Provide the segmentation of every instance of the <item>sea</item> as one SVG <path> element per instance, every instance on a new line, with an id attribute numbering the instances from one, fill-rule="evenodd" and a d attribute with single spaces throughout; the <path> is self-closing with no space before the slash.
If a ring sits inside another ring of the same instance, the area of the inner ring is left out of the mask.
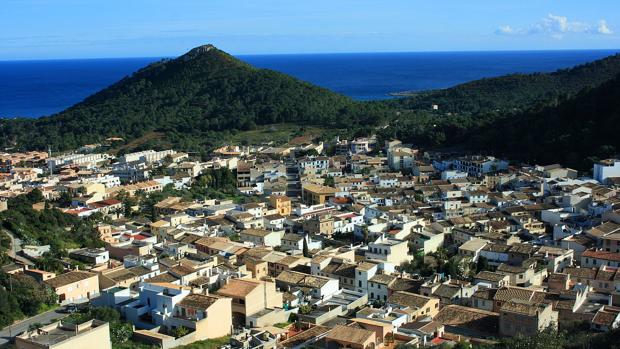
<path id="1" fill-rule="evenodd" d="M 581 64 L 615 54 L 620 50 L 574 50 L 570 51 L 527 51 L 445 52 L 366 53 L 251 55 L 238 56 L 241 60 L 258 67 L 276 70 L 359 100 L 373 100 L 394 98 L 391 93 L 445 88 L 473 80 L 515 73 L 548 72 Z M 54 60 L 0 61 L 0 117 L 41 117 L 59 112 L 145 66 L 162 58 L 121 58 Z"/>

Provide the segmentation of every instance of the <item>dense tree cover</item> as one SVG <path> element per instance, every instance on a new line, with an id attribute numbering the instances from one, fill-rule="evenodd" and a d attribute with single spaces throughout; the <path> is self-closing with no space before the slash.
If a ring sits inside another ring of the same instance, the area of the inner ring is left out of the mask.
<path id="1" fill-rule="evenodd" d="M 85 219 L 78 218 L 46 205 L 44 209 L 40 211 L 33 209 L 32 205 L 45 200 L 40 191 L 35 189 L 29 193 L 13 198 L 8 201 L 9 210 L 0 213 L 0 220 L 3 227 L 11 232 L 25 244 L 38 245 L 50 245 L 52 250 L 56 252 L 64 251 L 69 248 L 90 247 L 102 247 L 101 243 L 94 229 L 95 224 L 103 219 L 101 215 L 97 214 Z"/>
<path id="2" fill-rule="evenodd" d="M 620 102 L 620 74 L 613 79 L 596 88 L 584 90 L 574 97 L 558 105 L 533 110 L 510 117 L 497 118 L 472 134 L 469 143 L 471 147 L 483 149 L 493 149 L 497 153 L 506 155 L 516 159 L 521 159 L 545 164 L 557 162 L 580 169 L 591 168 L 592 161 L 616 155 L 620 147 Z"/>
<path id="3" fill-rule="evenodd" d="M 0 120 L 0 147 L 13 147 L 46 149 L 49 144 L 56 150 L 68 149 L 114 136 L 124 137 L 127 142 L 140 138 L 134 148 L 153 148 L 170 147 L 204 154 L 241 130 L 250 130 L 259 125 L 278 123 L 292 123 L 302 126 L 316 125 L 325 129 L 345 132 L 349 136 L 358 136 L 378 132 L 381 140 L 394 137 L 421 147 L 436 147 L 509 156 L 522 160 L 542 162 L 559 161 L 579 169 L 588 168 L 591 161 L 585 158 L 606 156 L 616 152 L 617 110 L 611 101 L 617 97 L 616 82 L 608 82 L 620 73 L 620 55 L 552 73 L 517 74 L 474 81 L 443 90 L 420 93 L 414 96 L 387 101 L 359 102 L 274 71 L 254 68 L 211 46 L 199 47 L 176 59 L 154 63 L 58 114 L 38 119 Z M 597 87 L 606 82 L 611 91 Z M 430 110 L 433 104 L 439 104 L 439 111 Z"/>
<path id="4" fill-rule="evenodd" d="M 617 135 L 620 130 L 620 106 L 617 102 L 620 98 L 620 74 L 597 87 L 585 89 L 571 98 L 558 101 L 552 105 L 533 107 L 527 111 L 512 114 L 493 112 L 469 115 L 450 115 L 438 116 L 428 112 L 418 113 L 414 116 L 399 119 L 379 132 L 381 140 L 395 137 L 419 146 L 442 147 L 451 149 L 497 155 L 513 159 L 542 164 L 559 163 L 581 170 L 590 169 L 594 160 L 616 155 L 620 147 L 620 139 Z"/>
<path id="5" fill-rule="evenodd" d="M 8 252 L 11 247 L 11 240 L 7 234 L 4 231 L 0 230 L 0 265 L 4 265 L 9 262 L 8 253 Z"/>
<path id="6" fill-rule="evenodd" d="M 95 228 L 97 223 L 104 221 L 102 214 L 97 213 L 87 218 L 83 219 L 64 213 L 46 203 L 44 210 L 34 210 L 32 204 L 45 201 L 39 190 L 34 190 L 27 194 L 10 199 L 8 203 L 10 209 L 0 213 L 0 227 L 9 231 L 22 241 L 22 244 L 33 245 L 50 245 L 50 252 L 46 253 L 36 261 L 36 267 L 43 270 L 54 272 L 62 272 L 66 267 L 62 260 L 68 257 L 67 250 L 72 248 L 91 247 L 102 247 L 103 243 L 99 238 Z M 0 248 L 0 260 L 4 263 L 9 262 L 4 253 Z M 78 261 L 72 261 L 72 265 L 82 265 Z"/>
<path id="7" fill-rule="evenodd" d="M 468 261 L 457 255 L 453 256 L 449 256 L 448 251 L 444 249 L 439 249 L 438 251 L 426 254 L 426 256 L 420 253 L 414 253 L 414 258 L 409 262 L 403 263 L 399 268 L 399 270 L 412 274 L 418 274 L 422 276 L 427 277 L 437 273 L 448 275 L 455 278 L 461 278 L 470 273 L 470 267 L 467 262 Z M 475 265 L 471 271 L 475 270 Z"/>
<path id="8" fill-rule="evenodd" d="M 365 124 L 377 124 L 389 111 L 383 104 L 361 104 L 343 96 L 274 71 L 254 68 L 209 45 L 199 47 L 176 59 L 154 63 L 58 114 L 34 120 L 0 120 L 0 147 L 17 144 L 27 148 L 46 149 L 49 144 L 56 149 L 71 149 L 112 136 L 134 139 L 153 131 L 164 132 L 167 144 L 186 150 L 215 146 L 221 138 L 222 133 L 237 130 L 250 130 L 261 124 L 291 122 L 308 125 L 314 124 L 346 128 L 358 122 Z"/>
<path id="9" fill-rule="evenodd" d="M 57 296 L 52 289 L 44 285 L 38 283 L 34 278 L 23 274 L 11 275 L 0 271 L 0 329 L 22 318 L 32 316 L 57 303 Z"/>
<path id="10" fill-rule="evenodd" d="M 236 201 L 242 201 L 242 197 L 238 195 L 236 184 L 236 172 L 225 168 L 219 169 L 208 169 L 203 171 L 193 182 L 189 188 L 178 190 L 171 184 L 166 185 L 161 192 L 152 192 L 147 195 L 140 193 L 134 198 L 129 198 L 123 195 L 117 198 L 125 203 L 125 207 L 139 204 L 141 207 L 141 212 L 133 212 L 128 215 L 143 214 L 152 220 L 160 219 L 154 209 L 155 204 L 169 197 L 181 197 L 182 201 L 187 201 L 211 199 L 232 199 Z"/>
<path id="11" fill-rule="evenodd" d="M 585 88 L 596 87 L 620 73 L 620 55 L 615 55 L 600 60 L 551 73 L 517 74 L 477 80 L 446 89 L 419 93 L 407 98 L 402 98 L 388 103 L 409 109 L 428 110 L 435 104 L 439 106 L 439 113 L 476 114 L 498 111 L 511 113 L 515 111 L 524 111 L 537 104 L 553 104 L 578 93 Z"/>

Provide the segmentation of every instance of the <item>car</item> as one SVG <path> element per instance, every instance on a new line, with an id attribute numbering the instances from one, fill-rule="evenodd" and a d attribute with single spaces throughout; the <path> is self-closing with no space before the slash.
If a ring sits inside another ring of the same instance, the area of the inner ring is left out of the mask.
<path id="1" fill-rule="evenodd" d="M 69 304 L 59 309 L 58 311 L 62 313 L 72 314 L 78 312 L 79 309 L 78 309 L 76 305 L 72 304 Z"/>
<path id="2" fill-rule="evenodd" d="M 71 314 L 83 311 L 88 309 L 90 305 L 87 303 L 72 303 L 66 305 L 58 311 L 69 314 Z"/>

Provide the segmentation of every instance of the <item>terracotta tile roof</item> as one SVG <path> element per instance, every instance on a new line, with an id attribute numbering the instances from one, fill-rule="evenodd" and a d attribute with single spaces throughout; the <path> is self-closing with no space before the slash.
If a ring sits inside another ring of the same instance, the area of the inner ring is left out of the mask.
<path id="1" fill-rule="evenodd" d="M 506 276 L 502 274 L 494 272 L 488 271 L 481 271 L 474 277 L 477 279 L 486 280 L 496 282 L 503 280 Z"/>
<path id="2" fill-rule="evenodd" d="M 616 307 L 607 306 L 603 306 L 595 315 L 593 319 L 592 318 L 592 323 L 598 325 L 608 326 L 611 328 L 612 325 L 618 317 L 620 313 L 620 308 Z"/>
<path id="3" fill-rule="evenodd" d="M 425 306 L 433 298 L 420 295 L 414 293 L 401 291 L 398 291 L 391 294 L 388 298 L 387 303 L 394 304 L 415 309 L 419 309 Z"/>
<path id="4" fill-rule="evenodd" d="M 570 267 L 566 267 L 563 271 L 563 273 L 568 274 L 572 277 L 574 278 L 593 279 L 596 277 L 596 269 L 594 268 L 588 268 Z"/>
<path id="5" fill-rule="evenodd" d="M 596 280 L 605 281 L 613 281 L 616 273 L 616 269 L 611 270 L 607 270 L 599 269 L 596 274 Z"/>
<path id="6" fill-rule="evenodd" d="M 341 325 L 337 325 L 327 334 L 326 338 L 329 340 L 341 341 L 349 343 L 363 344 L 371 338 L 372 338 L 375 333 L 372 331 L 364 329 Z"/>
<path id="7" fill-rule="evenodd" d="M 587 250 L 582 253 L 582 257 L 599 259 L 611 261 L 620 262 L 620 253 L 603 251 L 589 250 Z"/>
<path id="8" fill-rule="evenodd" d="M 311 328 L 293 336 L 279 343 L 282 347 L 289 348 L 297 347 L 309 340 L 320 336 L 331 330 L 327 327 L 321 326 L 316 326 Z"/>
<path id="9" fill-rule="evenodd" d="M 243 298 L 256 289 L 262 282 L 255 280 L 232 279 L 217 291 L 217 294 L 225 296 L 229 296 L 235 298 Z"/>
<path id="10" fill-rule="evenodd" d="M 260 237 L 265 237 L 272 233 L 272 231 L 260 229 L 247 229 L 240 232 L 242 233 L 239 233 L 243 235 L 243 234 L 251 236 Z"/>
<path id="11" fill-rule="evenodd" d="M 391 275 L 383 274 L 376 274 L 368 281 L 372 282 L 387 285 L 389 285 L 396 280 L 396 277 Z"/>
<path id="12" fill-rule="evenodd" d="M 169 272 L 175 275 L 180 277 L 188 275 L 193 273 L 197 271 L 189 267 L 181 265 L 177 265 L 169 269 Z"/>
<path id="13" fill-rule="evenodd" d="M 330 274 L 350 278 L 355 278 L 355 269 L 357 265 L 353 264 L 334 262 L 330 262 L 322 271 L 323 273 Z"/>
<path id="14" fill-rule="evenodd" d="M 479 289 L 473 293 L 472 298 L 474 298 L 486 300 L 493 300 L 497 291 L 497 289 L 491 288 L 481 288 Z"/>
<path id="15" fill-rule="evenodd" d="M 451 298 L 449 299 L 456 297 L 460 291 L 460 287 L 458 286 L 445 284 L 441 284 L 433 293 L 433 295 L 442 298 Z"/>
<path id="16" fill-rule="evenodd" d="M 420 287 L 424 280 L 416 280 L 405 278 L 398 278 L 393 284 L 389 286 L 389 289 L 393 291 L 403 291 L 415 293 L 419 291 Z"/>
<path id="17" fill-rule="evenodd" d="M 496 334 L 499 326 L 499 314 L 492 312 L 456 305 L 447 305 L 441 309 L 437 315 L 433 320 L 448 326 L 464 328 L 473 330 L 484 333 L 492 334 L 492 335 Z"/>
<path id="18" fill-rule="evenodd" d="M 515 313 L 528 316 L 535 316 L 540 309 L 544 309 L 547 305 L 530 301 L 525 300 L 513 299 L 502 304 L 501 309 L 502 312 L 508 312 Z"/>
<path id="19" fill-rule="evenodd" d="M 514 299 L 525 300 L 530 300 L 535 292 L 535 291 L 523 288 L 515 287 L 503 287 L 498 289 L 494 298 L 495 301 L 501 301 L 506 302 Z"/>
<path id="20" fill-rule="evenodd" d="M 56 288 L 68 285 L 77 282 L 93 277 L 97 277 L 97 274 L 84 271 L 79 271 L 75 270 L 77 271 L 72 271 L 59 275 L 54 278 L 43 281 L 52 288 Z"/>
<path id="21" fill-rule="evenodd" d="M 186 307 L 195 309 L 204 310 L 210 307 L 214 303 L 219 299 L 214 296 L 205 295 L 201 294 L 189 294 L 179 302 L 179 305 Z"/>
<path id="22" fill-rule="evenodd" d="M 172 283 L 177 281 L 180 279 L 175 276 L 166 272 L 155 276 L 146 280 L 145 281 L 145 282 L 150 283 Z"/>

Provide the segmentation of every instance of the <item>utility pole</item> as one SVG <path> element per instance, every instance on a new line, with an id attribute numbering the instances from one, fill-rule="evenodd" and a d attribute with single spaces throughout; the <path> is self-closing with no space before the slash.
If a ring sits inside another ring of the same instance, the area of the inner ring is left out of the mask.
<path id="1" fill-rule="evenodd" d="M 9 274 L 9 279 L 10 289 L 11 293 L 13 293 L 12 276 L 12 274 Z M 9 338 L 12 338 L 12 324 L 13 323 L 9 324 Z"/>

